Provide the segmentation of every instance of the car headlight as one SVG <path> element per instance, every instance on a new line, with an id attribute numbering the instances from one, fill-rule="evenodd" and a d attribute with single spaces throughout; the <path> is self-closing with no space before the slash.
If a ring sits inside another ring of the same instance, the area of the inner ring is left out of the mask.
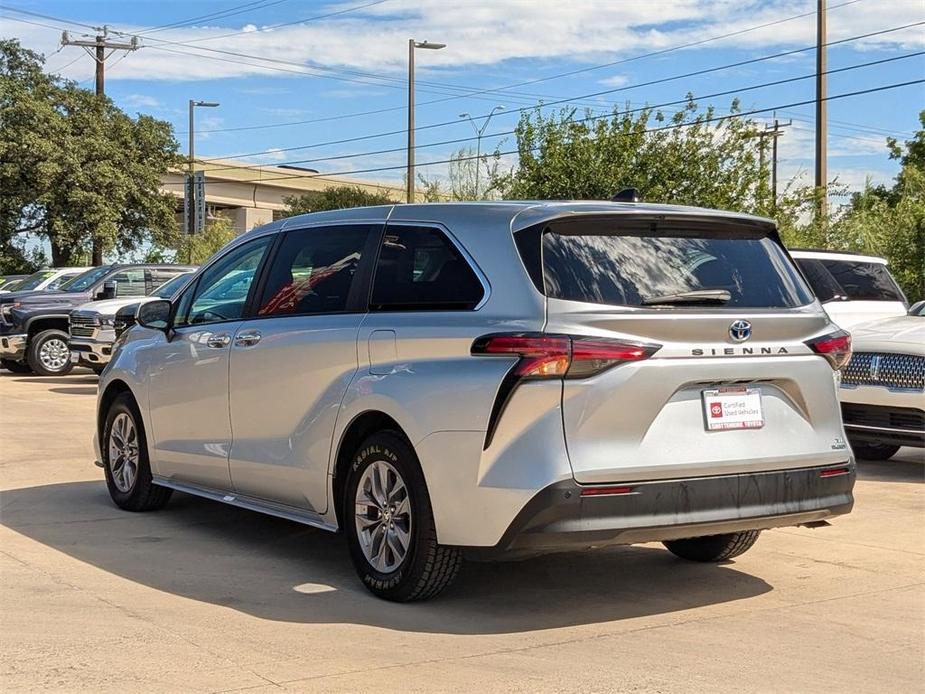
<path id="1" fill-rule="evenodd" d="M 115 323 L 115 316 L 107 316 L 109 317 L 104 316 L 99 319 L 99 324 L 104 327 L 114 327 Z"/>

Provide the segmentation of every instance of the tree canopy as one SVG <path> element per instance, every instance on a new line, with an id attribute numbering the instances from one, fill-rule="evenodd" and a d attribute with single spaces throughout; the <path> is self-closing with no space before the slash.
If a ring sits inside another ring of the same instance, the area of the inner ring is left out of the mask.
<path id="1" fill-rule="evenodd" d="M 493 185 L 507 199 L 608 199 L 625 187 L 635 187 L 645 200 L 767 213 L 771 205 L 767 163 L 760 153 L 765 141 L 757 136 L 763 126 L 742 118 L 717 117 L 712 106 L 702 111 L 691 97 L 685 107 L 671 115 L 650 108 L 615 110 L 604 118 L 587 111 L 583 117 L 572 109 L 545 116 L 540 110 L 524 113 L 515 130 L 519 164 L 509 173 L 494 176 Z M 739 104 L 733 101 L 731 113 L 739 112 Z"/>
<path id="2" fill-rule="evenodd" d="M 163 173 L 182 163 L 170 124 L 147 116 L 129 117 L 108 99 L 79 88 L 75 83 L 43 72 L 43 58 L 11 39 L 0 41 L 0 238 L 0 262 L 4 271 L 28 270 L 31 260 L 25 252 L 25 241 L 29 234 L 50 241 L 53 265 L 76 264 L 90 260 L 100 263 L 103 252 L 127 253 L 145 242 L 168 246 L 177 244 L 175 199 L 159 190 Z"/>
<path id="3" fill-rule="evenodd" d="M 385 192 L 369 192 L 357 186 L 343 185 L 345 186 L 331 186 L 319 192 L 313 192 L 284 198 L 286 208 L 281 216 L 285 217 L 312 212 L 367 206 L 393 204 L 397 202 Z"/>

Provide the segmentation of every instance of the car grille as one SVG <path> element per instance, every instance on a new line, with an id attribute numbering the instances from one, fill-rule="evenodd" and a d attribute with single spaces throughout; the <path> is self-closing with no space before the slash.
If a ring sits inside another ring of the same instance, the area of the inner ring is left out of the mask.
<path id="1" fill-rule="evenodd" d="M 869 385 L 900 389 L 925 390 L 925 357 L 916 355 L 872 352 L 856 352 L 842 372 L 842 384 L 850 386 L 855 385 Z"/>
<path id="2" fill-rule="evenodd" d="M 925 411 L 912 408 L 900 408 L 849 403 L 842 403 L 841 408 L 845 426 L 855 425 L 880 428 L 903 429 L 914 431 L 920 431 L 925 430 Z"/>
<path id="3" fill-rule="evenodd" d="M 70 316 L 70 335 L 73 337 L 82 337 L 89 338 L 95 336 L 97 325 L 97 319 L 94 317 L 75 315 Z"/>

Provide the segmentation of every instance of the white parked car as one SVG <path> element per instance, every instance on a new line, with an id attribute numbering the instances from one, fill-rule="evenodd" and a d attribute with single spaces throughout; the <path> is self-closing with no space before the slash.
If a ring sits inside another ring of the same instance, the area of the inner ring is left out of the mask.
<path id="1" fill-rule="evenodd" d="M 848 366 L 843 370 L 840 392 L 845 429 L 857 458 L 884 460 L 895 454 L 901 446 L 925 447 L 925 302 L 919 302 L 904 316 L 878 320 L 857 325 L 853 329 L 853 354 Z"/>
<path id="2" fill-rule="evenodd" d="M 830 317 L 839 327 L 852 332 L 855 325 L 877 319 L 906 316 L 908 308 L 906 298 L 889 271 L 886 259 L 858 254 L 816 250 L 805 250 L 791 249 L 791 254 Z"/>
<path id="3" fill-rule="evenodd" d="M 63 267 L 40 270 L 25 278 L 12 290 L 6 290 L 0 289 L 0 293 L 40 291 L 50 291 L 58 289 L 68 281 L 83 273 L 90 268 L 84 267 Z"/>

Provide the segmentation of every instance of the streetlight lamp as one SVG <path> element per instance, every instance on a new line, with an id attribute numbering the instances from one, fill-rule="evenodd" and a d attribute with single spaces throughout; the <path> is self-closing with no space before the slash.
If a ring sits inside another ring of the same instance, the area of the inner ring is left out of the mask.
<path id="1" fill-rule="evenodd" d="M 413 39 L 409 39 L 409 58 L 408 63 L 409 67 L 408 88 L 408 135 L 407 158 L 407 203 L 413 203 L 415 195 L 414 182 L 415 173 L 414 150 L 414 77 L 415 65 L 414 60 L 416 48 L 436 50 L 445 48 L 446 44 L 425 41 L 417 42 Z"/>
<path id="2" fill-rule="evenodd" d="M 501 105 L 496 105 L 485 118 L 485 120 L 481 128 L 477 126 L 473 118 L 468 112 L 460 114 L 459 117 L 468 119 L 472 125 L 477 135 L 477 149 L 476 164 L 475 187 L 475 197 L 479 199 L 479 183 L 481 147 L 481 139 L 491 119 L 496 112 L 505 110 L 505 106 Z"/>
<path id="3" fill-rule="evenodd" d="M 188 195 L 189 213 L 186 219 L 187 233 L 191 235 L 196 232 L 196 226 L 197 210 L 194 180 L 194 159 L 195 155 L 194 124 L 194 109 L 197 107 L 206 107 L 213 108 L 221 105 L 217 102 L 198 101 L 191 99 L 189 101 L 189 123 L 188 134 L 189 138 L 188 165 Z"/>

